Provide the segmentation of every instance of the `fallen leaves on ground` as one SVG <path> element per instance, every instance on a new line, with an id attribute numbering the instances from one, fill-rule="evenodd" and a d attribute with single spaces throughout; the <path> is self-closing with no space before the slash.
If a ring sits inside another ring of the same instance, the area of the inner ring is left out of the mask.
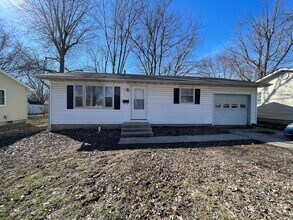
<path id="1" fill-rule="evenodd" d="M 126 147 L 122 146 L 122 151 L 117 144 L 119 137 L 119 130 L 97 132 L 96 130 L 74 130 L 55 133 L 44 131 L 29 135 L 0 148 L 0 171 L 1 175 L 0 186 L 0 218 L 19 219 L 34 219 L 38 218 L 59 219 L 69 218 L 80 219 L 196 219 L 258 219 L 262 218 L 273 219 L 292 219 L 293 215 L 292 197 L 293 193 L 293 154 L 288 150 L 254 142 L 221 142 L 201 144 L 151 145 Z"/>

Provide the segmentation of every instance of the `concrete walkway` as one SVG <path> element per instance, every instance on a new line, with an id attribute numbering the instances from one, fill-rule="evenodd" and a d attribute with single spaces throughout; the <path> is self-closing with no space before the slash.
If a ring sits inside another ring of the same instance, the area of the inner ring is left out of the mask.
<path id="1" fill-rule="evenodd" d="M 247 137 L 241 135 L 235 134 L 229 133 L 231 134 L 224 134 L 206 135 L 202 135 L 182 136 L 165 136 L 149 137 L 145 137 L 125 138 L 120 138 L 119 144 L 146 144 L 165 143 L 174 143 L 195 142 L 207 142 L 220 141 L 224 141 L 241 140 L 249 139 L 251 138 Z"/>
<path id="2" fill-rule="evenodd" d="M 120 138 L 119 144 L 146 144 L 167 143 L 173 143 L 196 142 L 204 142 L 223 141 L 244 140 L 248 139 L 252 139 L 276 146 L 286 148 L 293 151 L 293 141 L 286 140 L 284 136 L 282 131 L 275 130 L 264 128 L 257 127 L 253 128 L 249 128 L 245 129 L 241 128 L 237 129 L 231 129 L 227 130 L 231 133 L 224 134 L 206 135 L 179 136 L 169 136 L 147 137 L 125 138 Z"/>
<path id="3" fill-rule="evenodd" d="M 254 127 L 256 128 L 240 129 L 232 129 L 228 130 L 233 134 L 239 135 L 243 137 L 260 141 L 269 144 L 280 147 L 286 148 L 293 151 L 293 141 L 290 141 L 285 138 L 282 131 L 258 127 Z"/>

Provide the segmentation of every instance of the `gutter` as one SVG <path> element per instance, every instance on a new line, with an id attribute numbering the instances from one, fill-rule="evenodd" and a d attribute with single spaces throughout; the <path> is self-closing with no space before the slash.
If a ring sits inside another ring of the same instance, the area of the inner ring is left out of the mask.
<path id="1" fill-rule="evenodd" d="M 102 78 L 104 79 L 94 78 L 70 77 L 62 76 L 56 76 L 48 75 L 50 76 L 42 75 L 36 75 L 37 78 L 45 80 L 54 81 L 69 81 L 96 82 L 104 82 L 125 83 L 134 83 L 153 84 L 184 85 L 198 85 L 219 86 L 231 86 L 235 87 L 239 86 L 244 87 L 265 87 L 270 85 L 269 83 L 255 82 L 240 82 L 234 83 L 233 81 L 225 82 L 204 82 L 203 83 L 204 79 L 199 82 L 191 82 L 187 80 L 183 81 L 167 80 L 169 79 L 161 80 L 143 80 L 135 79 L 137 80 L 125 79 L 116 79 Z"/>

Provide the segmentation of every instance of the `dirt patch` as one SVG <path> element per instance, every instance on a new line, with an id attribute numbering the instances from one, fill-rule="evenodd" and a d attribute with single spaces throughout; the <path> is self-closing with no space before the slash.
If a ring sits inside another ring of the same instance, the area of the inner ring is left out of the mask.
<path id="1" fill-rule="evenodd" d="M 0 149 L 10 145 L 16 142 L 25 138 L 27 138 L 43 131 L 47 130 L 48 126 L 47 121 L 48 123 L 48 121 L 47 117 L 42 116 L 38 117 L 29 118 L 27 122 L 26 123 L 16 124 L 11 124 L 3 126 L 0 127 Z"/>
<path id="2" fill-rule="evenodd" d="M 181 127 L 159 126 L 152 127 L 155 136 L 171 136 L 190 135 L 203 135 L 222 134 L 229 133 L 229 132 L 222 128 L 215 127 L 211 126 L 191 126 Z"/>
<path id="3" fill-rule="evenodd" d="M 289 150 L 261 144 L 253 141 L 239 142 L 217 142 L 201 144 L 136 145 L 132 150 L 125 146 L 123 150 L 118 147 L 116 143 L 120 135 L 119 130 L 97 132 L 96 130 L 70 130 L 57 133 L 44 131 L 28 136 L 0 149 L 0 219 L 87 219 L 219 219 L 291 219 L 293 214 L 292 196 L 293 182 L 293 155 Z"/>

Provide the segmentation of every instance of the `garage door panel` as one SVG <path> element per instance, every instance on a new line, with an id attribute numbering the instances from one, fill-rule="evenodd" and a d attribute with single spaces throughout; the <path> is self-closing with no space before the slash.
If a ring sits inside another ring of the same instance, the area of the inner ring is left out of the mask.
<path id="1" fill-rule="evenodd" d="M 214 118 L 214 124 L 217 125 L 247 125 L 248 123 L 248 96 L 246 95 L 215 95 Z"/>

